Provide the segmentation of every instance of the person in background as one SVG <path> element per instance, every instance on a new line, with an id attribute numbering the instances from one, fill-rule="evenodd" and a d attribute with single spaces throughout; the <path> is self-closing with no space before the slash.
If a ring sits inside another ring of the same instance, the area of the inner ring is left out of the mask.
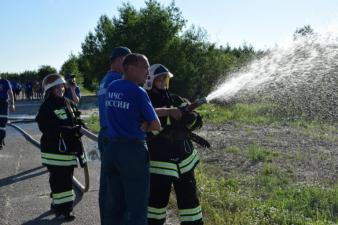
<path id="1" fill-rule="evenodd" d="M 22 84 L 21 83 L 17 83 L 17 90 L 16 88 L 15 93 L 16 95 L 18 100 L 22 100 L 23 98 L 21 92 L 22 94 Z"/>
<path id="2" fill-rule="evenodd" d="M 15 101 L 17 101 L 16 91 L 18 88 L 18 83 L 15 81 L 10 81 L 10 84 L 12 89 L 14 100 Z"/>
<path id="3" fill-rule="evenodd" d="M 147 147 L 145 140 L 146 135 L 145 132 L 160 129 L 160 122 L 152 106 L 146 91 L 141 87 L 147 78 L 149 66 L 148 60 L 144 55 L 133 53 L 126 56 L 123 62 L 124 77 L 111 83 L 108 88 L 106 95 L 106 111 L 108 142 L 101 157 L 101 171 L 99 197 L 99 201 L 101 221 L 101 225 L 147 225 L 147 209 L 149 193 L 149 157 Z"/>
<path id="4" fill-rule="evenodd" d="M 32 97 L 33 91 L 33 86 L 31 81 L 27 81 L 25 85 L 25 89 L 26 99 L 28 100 L 32 100 L 32 99 L 33 95 Z"/>
<path id="5" fill-rule="evenodd" d="M 64 96 L 72 101 L 76 104 L 79 104 L 80 98 L 81 98 L 80 87 L 77 85 L 75 77 L 77 77 L 76 76 L 72 74 L 68 74 L 65 76 L 66 84 L 66 88 Z"/>
<path id="6" fill-rule="evenodd" d="M 100 131 L 98 137 L 98 147 L 101 155 L 103 150 L 107 143 L 106 138 L 107 140 L 107 123 L 105 113 L 106 113 L 105 98 L 106 92 L 109 85 L 112 81 L 117 80 L 122 78 L 123 68 L 122 64 L 125 57 L 129 54 L 131 54 L 130 48 L 120 46 L 113 48 L 112 53 L 110 59 L 110 68 L 109 70 L 100 82 L 99 89 L 97 93 L 99 105 L 99 111 Z"/>
<path id="7" fill-rule="evenodd" d="M 176 196 L 181 225 L 202 225 L 202 210 L 198 200 L 194 169 L 199 162 L 199 158 L 190 138 L 191 131 L 202 126 L 202 121 L 200 115 L 196 112 L 185 112 L 182 107 L 188 106 L 189 102 L 183 98 L 169 92 L 169 82 L 173 75 L 166 67 L 161 64 L 155 64 L 150 67 L 150 72 L 146 83 L 144 87 L 148 90 L 148 94 L 162 125 L 162 130 L 159 132 L 148 133 L 147 138 L 147 143 L 150 154 L 150 198 L 148 210 L 148 225 L 163 225 L 166 218 L 166 208 L 168 204 L 171 191 L 173 185 Z"/>
<path id="8" fill-rule="evenodd" d="M 2 150 L 4 145 L 5 145 L 6 129 L 6 125 L 8 120 L 8 109 L 10 109 L 10 111 L 14 111 L 15 109 L 13 92 L 9 81 L 0 77 L 0 150 Z"/>
<path id="9" fill-rule="evenodd" d="M 55 212 L 56 219 L 72 220 L 76 218 L 72 212 L 75 197 L 72 187 L 72 182 L 74 169 L 77 165 L 77 158 L 82 166 L 86 164 L 81 136 L 80 132 L 81 124 L 79 120 L 80 113 L 73 102 L 64 97 L 66 80 L 59 74 L 50 74 L 43 79 L 42 84 L 44 91 L 44 99 L 39 109 L 36 119 L 39 128 L 42 133 L 41 140 L 41 152 L 42 164 L 46 166 L 50 175 L 49 180 L 51 191 L 52 202 L 51 206 L 51 210 Z"/>
<path id="10" fill-rule="evenodd" d="M 42 100 L 43 98 L 43 90 L 41 81 L 37 81 L 36 86 L 37 84 L 37 91 L 36 89 L 37 94 L 37 98 L 38 100 Z"/>

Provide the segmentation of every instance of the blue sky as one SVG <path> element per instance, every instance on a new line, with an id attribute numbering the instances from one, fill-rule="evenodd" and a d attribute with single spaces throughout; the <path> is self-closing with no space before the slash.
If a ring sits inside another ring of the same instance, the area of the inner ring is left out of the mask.
<path id="1" fill-rule="evenodd" d="M 0 72 L 22 72 L 26 70 L 36 70 L 42 65 L 50 65 L 58 69 L 71 53 L 76 54 L 81 50 L 81 44 L 88 33 L 94 29 L 100 16 L 106 13 L 109 17 L 118 16 L 117 9 L 122 6 L 122 2 L 129 2 L 137 8 L 145 6 L 143 0 L 126 1 L 122 0 L 0 0 Z M 181 9 L 184 18 L 188 20 L 188 27 L 192 24 L 204 28 L 208 33 L 209 40 L 223 46 L 227 43 L 234 47 L 240 45 L 245 42 L 252 45 L 257 49 L 265 49 L 276 45 L 291 37 L 296 28 L 309 24 L 316 30 L 323 29 L 329 25 L 338 24 L 338 1 L 333 0 L 210 0 L 176 0 L 176 5 Z M 168 5 L 172 0 L 162 0 L 163 5 Z"/>

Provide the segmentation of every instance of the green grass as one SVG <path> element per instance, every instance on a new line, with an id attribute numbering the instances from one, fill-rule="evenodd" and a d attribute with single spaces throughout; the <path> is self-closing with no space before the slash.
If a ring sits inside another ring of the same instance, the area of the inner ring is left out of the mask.
<path id="1" fill-rule="evenodd" d="M 299 119 L 295 120 L 290 118 L 277 116 L 272 114 L 273 106 L 266 104 L 245 104 L 239 103 L 232 105 L 227 106 L 225 105 L 209 104 L 205 104 L 198 108 L 198 112 L 200 113 L 203 118 L 203 121 L 207 123 L 218 124 L 233 121 L 248 124 L 258 124 L 273 125 L 274 127 L 283 126 L 290 126 L 296 128 L 301 131 L 305 134 L 312 138 L 315 138 L 321 140 L 338 141 L 338 138 L 336 134 L 338 123 L 333 124 L 329 124 L 324 122 L 318 121 L 310 121 L 303 119 Z M 247 132 L 250 132 L 249 127 Z"/>
<path id="2" fill-rule="evenodd" d="M 318 121 L 314 121 L 308 122 L 309 121 L 298 120 L 300 121 L 295 121 L 291 124 L 295 127 L 302 133 L 308 136 L 313 139 L 321 140 L 325 140 L 335 142 L 337 142 L 338 140 L 337 132 L 338 128 L 338 124 L 330 124 L 322 123 Z"/>
<path id="3" fill-rule="evenodd" d="M 210 169 L 207 165 L 202 164 L 197 170 L 196 175 L 198 185 L 201 196 L 201 201 L 206 225 L 217 225 L 258 224 L 262 225 L 281 224 L 300 224 L 304 225 L 311 224 L 335 224 L 338 220 L 338 186 L 328 187 L 302 185 L 293 183 L 293 179 L 291 175 L 287 173 L 283 173 L 275 164 L 267 163 L 260 172 L 253 177 L 244 177 L 241 175 L 236 175 L 226 178 L 217 176 L 222 171 L 216 171 L 215 168 Z"/>
<path id="4" fill-rule="evenodd" d="M 230 146 L 225 149 L 225 152 L 235 154 L 239 154 L 241 150 L 239 147 L 233 145 L 231 146 Z"/>
<path id="5" fill-rule="evenodd" d="M 89 129 L 90 130 L 95 133 L 98 133 L 100 129 L 99 120 L 98 115 L 94 114 L 96 115 L 91 115 L 90 117 L 85 120 L 86 124 Z"/>
<path id="6" fill-rule="evenodd" d="M 261 162 L 271 162 L 273 159 L 274 158 L 279 156 L 279 153 L 272 150 L 266 149 L 260 146 L 255 145 L 251 145 L 246 149 L 242 149 L 236 146 L 232 145 L 233 146 L 229 146 L 225 149 L 223 150 L 227 153 L 241 155 L 249 159 L 254 163 Z"/>
<path id="7" fill-rule="evenodd" d="M 269 115 L 269 109 L 270 109 L 268 105 L 258 104 L 254 104 L 250 105 L 246 104 L 237 104 L 229 106 L 224 106 L 213 104 L 206 104 L 198 108 L 198 112 L 203 116 L 205 122 L 214 123 L 220 123 L 228 121 L 236 121 L 248 123 L 268 124 L 276 121 L 276 118 Z"/>
<path id="8" fill-rule="evenodd" d="M 312 138 L 320 139 L 321 140 L 338 141 L 338 136 L 337 138 L 336 132 L 338 124 L 329 124 L 323 123 L 316 121 L 308 121 L 299 119 L 295 121 L 291 121 L 287 118 L 276 117 L 271 114 L 271 106 L 262 104 L 243 104 L 239 103 L 234 105 L 229 106 L 225 106 L 213 104 L 206 104 L 201 106 L 198 110 L 202 117 L 204 122 L 207 123 L 218 124 L 227 122 L 232 121 L 248 124 L 271 124 L 276 127 L 281 126 L 290 126 L 294 127 L 298 129 L 303 133 L 307 135 Z M 250 128 L 246 128 L 246 132 L 249 133 L 251 132 Z M 95 125 L 93 129 L 98 130 L 97 125 Z M 94 94 L 88 91 L 87 94 Z M 94 123 L 94 122 L 91 118 L 91 122 Z"/>
<path id="9" fill-rule="evenodd" d="M 254 162 L 267 161 L 271 161 L 273 157 L 279 156 L 278 155 L 278 153 L 270 150 L 268 150 L 256 145 L 250 145 L 246 154 L 249 159 Z"/>
<path id="10" fill-rule="evenodd" d="M 87 89 L 81 85 L 80 86 L 80 91 L 82 96 L 94 95 L 97 93 L 95 91 L 91 91 Z"/>

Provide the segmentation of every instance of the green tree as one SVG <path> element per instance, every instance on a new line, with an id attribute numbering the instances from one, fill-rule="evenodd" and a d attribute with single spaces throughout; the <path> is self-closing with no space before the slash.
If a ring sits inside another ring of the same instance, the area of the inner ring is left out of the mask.
<path id="1" fill-rule="evenodd" d="M 80 76 L 80 73 L 78 63 L 78 59 L 75 55 L 71 54 L 69 57 L 69 59 L 62 65 L 60 70 L 60 74 L 64 75 L 69 74 L 73 74 L 79 76 Z"/>
<path id="2" fill-rule="evenodd" d="M 27 71 L 29 70 L 25 71 L 19 75 L 19 80 L 17 80 L 21 83 L 24 83 L 28 81 L 32 81 L 38 79 L 38 73 L 35 71 Z"/>
<path id="3" fill-rule="evenodd" d="M 0 77 L 4 79 L 13 80 L 17 81 L 17 79 L 19 75 L 20 74 L 14 73 L 10 73 L 6 72 L 4 73 L 0 73 Z"/>
<path id="4" fill-rule="evenodd" d="M 72 74 L 76 75 L 76 79 L 78 84 L 83 84 L 83 77 L 80 71 L 79 66 L 79 58 L 72 54 L 68 57 L 70 58 L 62 65 L 60 70 L 60 74 L 64 75 L 64 76 L 68 74 Z"/>
<path id="5" fill-rule="evenodd" d="M 78 58 L 78 63 L 79 69 L 84 78 L 84 86 L 92 90 L 96 88 L 99 81 L 109 68 L 109 58 L 112 48 L 116 46 L 127 46 L 134 52 L 139 52 L 145 54 L 148 58 L 151 64 L 157 63 L 161 63 L 165 65 L 173 72 L 175 76 L 172 81 L 172 90 L 176 93 L 192 99 L 207 95 L 213 86 L 220 78 L 225 76 L 230 71 L 243 65 L 249 61 L 255 56 L 255 52 L 252 47 L 247 45 L 237 48 L 232 48 L 228 46 L 226 49 L 218 48 L 215 44 L 208 42 L 206 30 L 193 26 L 183 32 L 186 22 L 179 8 L 175 6 L 174 2 L 167 6 L 161 5 L 158 1 L 152 0 L 148 0 L 145 7 L 138 10 L 134 8 L 131 4 L 123 4 L 119 11 L 119 15 L 111 19 L 106 16 L 101 16 L 94 31 L 89 33 L 82 44 L 82 51 Z"/>
<path id="6" fill-rule="evenodd" d="M 109 57 L 112 47 L 111 49 L 109 41 L 113 39 L 111 37 L 114 33 L 114 27 L 112 21 L 106 16 L 101 16 L 96 27 L 94 32 L 90 32 L 87 36 L 82 44 L 82 52 L 79 57 L 78 64 L 79 70 L 83 76 L 84 86 L 89 89 L 94 90 L 98 82 L 109 68 Z"/>
<path id="7" fill-rule="evenodd" d="M 56 73 L 57 71 L 56 69 L 48 65 L 42 65 L 38 70 L 37 74 L 37 78 L 41 80 L 47 75 L 49 74 Z"/>
<path id="8" fill-rule="evenodd" d="M 169 42 L 178 35 L 184 25 L 184 21 L 180 14 L 179 10 L 172 4 L 167 7 L 161 6 L 158 2 L 150 0 L 146 2 L 146 8 L 142 9 L 138 11 L 129 4 L 125 4 L 119 10 L 119 17 L 115 17 L 111 20 L 106 16 L 101 16 L 95 31 L 88 34 L 82 46 L 82 53 L 80 54 L 79 65 L 80 70 L 83 74 L 85 82 L 85 86 L 91 85 L 101 79 L 109 67 L 109 58 L 112 48 L 116 46 L 128 46 L 133 52 L 140 52 L 147 55 L 150 61 L 160 61 L 162 55 L 164 55 L 169 45 Z"/>

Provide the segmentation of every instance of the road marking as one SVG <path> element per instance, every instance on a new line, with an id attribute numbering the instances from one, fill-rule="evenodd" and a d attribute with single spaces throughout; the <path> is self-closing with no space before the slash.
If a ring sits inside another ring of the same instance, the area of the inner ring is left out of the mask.
<path id="1" fill-rule="evenodd" d="M 0 158 L 12 158 L 13 156 L 6 154 L 2 155 L 4 154 L 0 154 Z M 2 149 L 2 151 L 3 151 L 3 150 Z"/>

